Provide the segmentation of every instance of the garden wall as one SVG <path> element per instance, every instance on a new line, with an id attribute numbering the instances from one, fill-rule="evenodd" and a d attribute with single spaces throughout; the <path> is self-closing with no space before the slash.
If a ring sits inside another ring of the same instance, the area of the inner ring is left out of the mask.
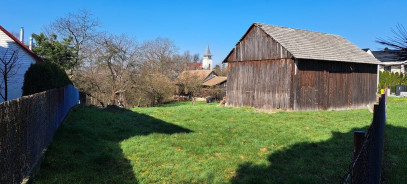
<path id="1" fill-rule="evenodd" d="M 37 161 L 40 157 L 43 151 L 48 145 L 57 129 L 71 108 L 77 104 L 79 100 L 79 95 L 78 90 L 71 85 L 69 85 L 61 88 L 54 89 L 8 101 L 0 104 L 0 183 L 21 183 L 24 177 L 28 176 Z"/>

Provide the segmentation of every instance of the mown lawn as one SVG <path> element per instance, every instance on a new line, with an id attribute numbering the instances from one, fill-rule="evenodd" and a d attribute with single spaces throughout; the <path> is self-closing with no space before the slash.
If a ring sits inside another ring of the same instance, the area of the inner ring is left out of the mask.
<path id="1" fill-rule="evenodd" d="M 232 108 L 218 107 L 214 104 L 198 103 L 195 107 L 186 102 L 151 108 L 137 108 L 129 110 L 105 109 L 94 107 L 77 107 L 69 115 L 66 121 L 57 132 L 43 159 L 39 172 L 30 179 L 31 183 L 338 183 L 351 161 L 354 130 L 366 130 L 372 119 L 372 114 L 367 110 L 300 112 L 278 112 L 270 114 L 258 112 L 250 108 Z M 407 125 L 405 119 L 407 107 L 407 100 L 391 99 L 388 108 L 388 123 L 386 129 L 384 174 L 386 183 L 399 183 L 406 180 L 407 164 Z"/>

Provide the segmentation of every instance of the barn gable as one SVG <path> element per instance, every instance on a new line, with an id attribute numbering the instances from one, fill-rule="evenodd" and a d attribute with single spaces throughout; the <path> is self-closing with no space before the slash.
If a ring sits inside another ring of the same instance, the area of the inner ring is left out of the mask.
<path id="1" fill-rule="evenodd" d="M 277 59 L 288 59 L 292 58 L 291 53 L 286 50 L 283 46 L 267 34 L 260 28 L 254 24 L 253 24 L 236 45 L 228 55 L 223 62 L 248 61 L 255 61 Z"/>

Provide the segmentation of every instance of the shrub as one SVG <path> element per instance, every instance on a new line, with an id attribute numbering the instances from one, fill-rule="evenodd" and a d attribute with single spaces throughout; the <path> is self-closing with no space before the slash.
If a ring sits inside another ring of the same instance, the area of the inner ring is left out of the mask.
<path id="1" fill-rule="evenodd" d="M 24 83 L 22 88 L 23 92 L 23 96 L 24 96 L 44 91 L 51 89 L 56 88 L 62 87 L 72 83 L 64 70 L 57 65 L 53 63 L 47 62 L 42 62 L 44 63 L 31 64 L 30 68 L 26 72 L 24 78 Z"/>
<path id="2" fill-rule="evenodd" d="M 391 93 L 394 93 L 395 91 L 395 86 L 398 85 L 407 85 L 407 76 L 397 72 L 396 73 L 392 73 L 387 71 L 381 71 L 379 74 L 379 89 L 378 89 L 380 92 L 380 89 L 384 89 L 388 86 L 390 89 Z"/>

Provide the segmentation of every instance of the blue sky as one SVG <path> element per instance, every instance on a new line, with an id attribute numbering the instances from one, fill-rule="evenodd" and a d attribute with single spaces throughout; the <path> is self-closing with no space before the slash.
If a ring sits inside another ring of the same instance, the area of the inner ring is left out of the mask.
<path id="1" fill-rule="evenodd" d="M 57 0 L 51 1 L 1 0 L 0 15 L 0 25 L 10 31 L 19 31 L 20 27 L 25 27 L 25 37 L 28 38 L 31 33 L 40 33 L 43 26 L 48 24 L 57 18 L 80 9 L 89 9 L 102 24 L 102 30 L 118 34 L 125 33 L 140 42 L 158 37 L 165 37 L 173 40 L 179 48 L 180 54 L 187 50 L 193 53 L 198 53 L 202 56 L 208 43 L 213 54 L 214 64 L 218 64 L 222 61 L 253 22 L 257 22 L 275 25 L 340 35 L 346 38 L 361 48 L 369 48 L 376 50 L 384 48 L 373 41 L 379 37 L 387 37 L 392 35 L 390 29 L 399 23 L 407 27 L 407 0 L 393 1 L 348 1 L 344 0 L 338 1 L 331 0 L 323 1 L 315 0 L 305 1 L 290 1 L 244 0 L 224 1 L 216 0 L 196 1 L 192 0 L 144 1 L 129 0 L 117 1 L 108 1 L 102 0 L 94 1 L 77 0 L 63 1 Z"/>

